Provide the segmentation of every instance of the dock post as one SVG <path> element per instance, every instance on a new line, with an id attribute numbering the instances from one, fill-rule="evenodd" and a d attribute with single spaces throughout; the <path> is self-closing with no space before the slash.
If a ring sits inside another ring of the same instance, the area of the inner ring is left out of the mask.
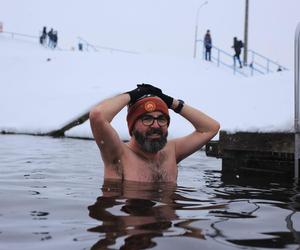
<path id="1" fill-rule="evenodd" d="M 300 91 L 299 83 L 300 65 L 300 23 L 298 23 L 295 34 L 295 53 L 294 57 L 295 61 L 294 60 L 295 66 L 294 72 L 295 90 L 294 96 L 295 98 L 295 119 L 294 123 L 295 137 L 295 153 L 294 151 L 295 159 L 294 157 L 295 165 L 295 179 L 298 183 L 299 175 L 300 154 L 300 119 L 300 101 L 299 99 L 300 95 L 299 91 Z"/>

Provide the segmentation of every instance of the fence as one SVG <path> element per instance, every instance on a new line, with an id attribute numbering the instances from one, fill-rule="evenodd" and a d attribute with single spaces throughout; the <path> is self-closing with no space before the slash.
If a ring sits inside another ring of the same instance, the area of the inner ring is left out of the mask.
<path id="1" fill-rule="evenodd" d="M 99 52 L 99 50 L 104 50 L 108 51 L 112 53 L 114 52 L 118 52 L 132 54 L 139 54 L 138 52 L 126 50 L 109 47 L 102 46 L 96 45 L 90 43 L 86 40 L 81 37 L 78 37 L 78 49 L 81 50 L 89 51 L 91 50 L 97 52 Z"/>
<path id="2" fill-rule="evenodd" d="M 14 32 L 2 31 L 1 33 L 0 31 L 0 36 L 13 39 L 25 41 L 30 42 L 36 43 L 40 43 L 39 39 L 41 39 L 37 36 L 31 35 L 20 33 Z M 58 46 L 54 49 L 64 51 L 69 51 L 69 49 L 62 49 L 62 48 Z"/>
<path id="3" fill-rule="evenodd" d="M 39 37 L 37 36 L 36 36 L 25 34 L 13 32 L 2 31 L 2 32 L 0 33 L 2 37 L 3 36 L 13 39 L 23 39 L 31 41 L 38 41 Z"/>
<path id="4" fill-rule="evenodd" d="M 237 67 L 234 61 L 233 55 L 215 46 L 212 46 L 211 57 L 212 61 L 216 63 L 218 67 L 223 66 L 228 68 L 232 70 L 234 74 L 238 74 L 247 77 L 252 76 L 256 73 L 262 75 L 278 71 L 288 70 L 287 68 L 268 58 L 252 50 L 248 50 L 248 58 L 251 58 L 251 61 L 247 67 L 241 68 Z M 202 57 L 204 60 L 205 56 L 205 49 L 203 45 Z M 196 41 L 203 44 L 203 40 L 199 39 Z"/>

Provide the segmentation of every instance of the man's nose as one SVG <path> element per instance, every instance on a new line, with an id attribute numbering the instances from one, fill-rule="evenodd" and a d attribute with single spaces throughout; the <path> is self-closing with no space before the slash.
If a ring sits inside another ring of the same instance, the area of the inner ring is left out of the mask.
<path id="1" fill-rule="evenodd" d="M 151 126 L 151 127 L 160 128 L 160 124 L 159 126 L 158 121 L 159 120 L 155 119 L 152 125 Z"/>

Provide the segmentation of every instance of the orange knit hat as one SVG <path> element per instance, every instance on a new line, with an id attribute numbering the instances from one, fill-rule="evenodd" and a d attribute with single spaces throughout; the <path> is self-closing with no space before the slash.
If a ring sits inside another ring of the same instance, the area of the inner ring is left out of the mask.
<path id="1" fill-rule="evenodd" d="M 169 119 L 169 113 L 168 108 L 164 101 L 160 98 L 155 96 L 151 96 L 149 97 L 145 97 L 141 99 L 140 99 L 135 103 L 132 105 L 128 107 L 127 120 L 128 127 L 129 131 L 129 134 L 132 135 L 132 130 L 135 123 L 138 118 L 144 114 L 156 111 L 159 111 L 166 115 Z"/>

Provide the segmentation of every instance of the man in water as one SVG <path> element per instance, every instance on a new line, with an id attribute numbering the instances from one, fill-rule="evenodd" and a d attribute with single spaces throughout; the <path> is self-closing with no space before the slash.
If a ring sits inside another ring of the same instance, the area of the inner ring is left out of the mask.
<path id="1" fill-rule="evenodd" d="M 218 122 L 213 119 L 202 112 L 186 104 L 181 100 L 177 100 L 165 94 L 158 88 L 148 84 L 140 84 L 136 89 L 105 100 L 101 102 L 91 110 L 89 117 L 93 134 L 100 151 L 104 164 L 104 179 L 119 179 L 131 181 L 146 182 L 172 182 L 176 183 L 177 177 L 177 164 L 182 160 L 193 153 L 198 150 L 217 134 L 220 126 Z M 167 141 L 168 129 L 170 122 L 169 109 L 173 110 L 191 123 L 195 129 L 192 133 L 183 137 L 174 139 Z M 128 143 L 124 143 L 119 137 L 116 131 L 111 125 L 112 119 L 126 106 L 128 106 L 127 121 L 129 132 L 131 138 Z"/>

